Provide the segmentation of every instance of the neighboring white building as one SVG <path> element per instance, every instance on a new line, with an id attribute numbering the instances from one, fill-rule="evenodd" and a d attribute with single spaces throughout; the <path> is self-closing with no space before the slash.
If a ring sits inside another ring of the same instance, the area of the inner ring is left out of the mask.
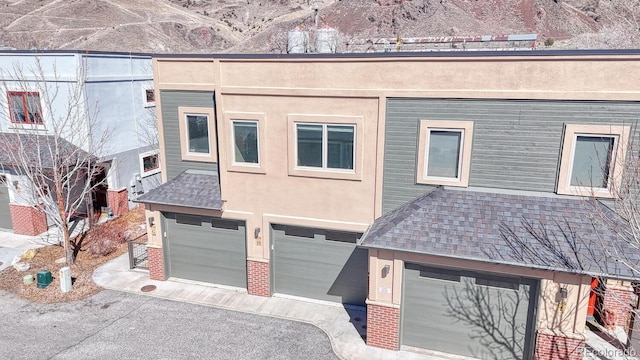
<path id="1" fill-rule="evenodd" d="M 0 131 L 44 135 L 61 134 L 52 130 L 69 110 L 69 105 L 73 104 L 80 120 L 67 128 L 74 131 L 63 132 L 63 138 L 83 150 L 97 151 L 93 145 L 104 143 L 95 155 L 110 165 L 106 175 L 106 188 L 95 192 L 94 204 L 101 208 L 108 206 L 116 216 L 123 213 L 133 206 L 132 201 L 139 195 L 160 184 L 160 165 L 157 148 L 157 130 L 155 126 L 155 102 L 151 57 L 143 54 L 67 51 L 0 51 Z M 11 229 L 16 233 L 35 235 L 47 229 L 45 216 L 35 208 L 36 201 L 24 195 L 29 187 L 26 180 L 6 170 L 0 170 L 0 228 Z"/>

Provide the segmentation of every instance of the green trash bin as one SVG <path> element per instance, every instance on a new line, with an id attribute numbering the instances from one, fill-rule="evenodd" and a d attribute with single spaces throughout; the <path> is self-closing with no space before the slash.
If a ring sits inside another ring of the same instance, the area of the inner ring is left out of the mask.
<path id="1" fill-rule="evenodd" d="M 37 287 L 40 288 L 44 288 L 48 286 L 52 281 L 52 275 L 50 271 L 46 270 L 42 270 L 37 272 Z"/>

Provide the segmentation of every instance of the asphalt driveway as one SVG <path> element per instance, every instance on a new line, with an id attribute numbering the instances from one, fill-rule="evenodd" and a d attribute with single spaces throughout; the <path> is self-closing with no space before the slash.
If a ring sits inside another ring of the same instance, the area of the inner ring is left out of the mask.
<path id="1" fill-rule="evenodd" d="M 38 304 L 25 301 L 0 290 L 0 359 L 219 359 L 337 359 L 331 349 L 330 341 L 324 332 L 312 325 L 256 315 L 236 312 L 119 292 L 105 290 L 86 300 L 59 304 Z"/>

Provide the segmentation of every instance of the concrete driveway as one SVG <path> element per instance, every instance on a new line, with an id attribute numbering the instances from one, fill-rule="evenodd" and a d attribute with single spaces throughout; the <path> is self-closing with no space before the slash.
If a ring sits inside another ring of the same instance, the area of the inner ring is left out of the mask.
<path id="1" fill-rule="evenodd" d="M 119 292 L 105 290 L 84 301 L 56 304 L 38 304 L 22 300 L 7 292 L 0 292 L 0 359 L 216 359 L 338 359 L 332 352 L 330 342 L 325 333 L 312 325 L 257 315 L 235 312 L 208 307 Z"/>

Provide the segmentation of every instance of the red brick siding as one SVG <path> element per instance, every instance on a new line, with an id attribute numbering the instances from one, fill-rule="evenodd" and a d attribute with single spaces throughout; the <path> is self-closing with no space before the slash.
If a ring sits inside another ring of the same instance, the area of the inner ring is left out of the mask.
<path id="1" fill-rule="evenodd" d="M 155 280 L 166 280 L 164 262 L 163 253 L 163 249 L 159 248 L 148 247 L 147 252 L 149 267 L 149 271 L 150 279 Z"/>
<path id="2" fill-rule="evenodd" d="M 584 355 L 585 347 L 585 341 L 583 340 L 569 338 L 560 336 L 538 333 L 536 342 L 535 357 L 536 360 L 582 360 Z"/>
<path id="3" fill-rule="evenodd" d="M 269 262 L 261 262 L 249 260 L 247 262 L 247 269 L 248 291 L 249 294 L 268 297 L 270 296 L 270 285 Z"/>
<path id="4" fill-rule="evenodd" d="M 128 202 L 128 193 L 127 189 L 123 189 L 119 190 L 108 190 L 107 201 L 108 205 L 111 209 L 114 216 L 119 216 L 124 214 L 129 211 Z"/>
<path id="5" fill-rule="evenodd" d="M 616 316 L 616 325 L 626 327 L 628 326 L 630 311 L 630 305 L 632 294 L 632 290 L 628 290 L 607 288 L 603 297 L 603 309 L 612 309 Z"/>
<path id="6" fill-rule="evenodd" d="M 400 322 L 400 309 L 372 304 L 367 304 L 367 345 L 386 349 L 395 350 L 399 350 L 399 334 L 400 330 L 399 326 Z"/>
<path id="7" fill-rule="evenodd" d="M 33 207 L 24 205 L 10 204 L 10 211 L 13 230 L 15 234 L 34 236 L 47 231 L 47 225 L 46 214 Z"/>

